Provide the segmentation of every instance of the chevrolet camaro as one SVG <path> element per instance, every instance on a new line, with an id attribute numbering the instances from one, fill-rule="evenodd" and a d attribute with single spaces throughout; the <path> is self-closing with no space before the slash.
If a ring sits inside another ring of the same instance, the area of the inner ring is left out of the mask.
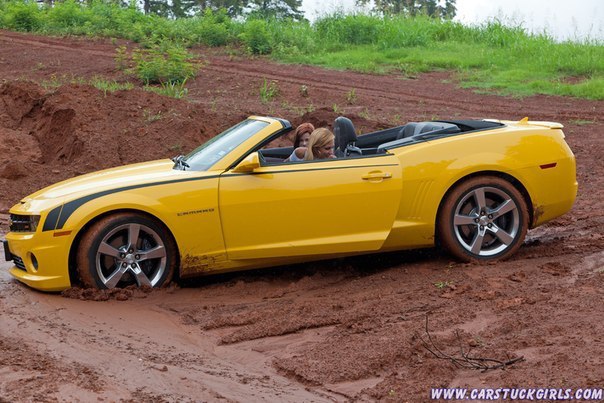
<path id="1" fill-rule="evenodd" d="M 464 120 L 417 122 L 357 136 L 353 123 L 343 116 L 334 120 L 335 158 L 290 163 L 292 126 L 284 119 L 253 116 L 219 134 L 185 156 L 104 170 L 62 181 L 26 197 L 10 209 L 9 230 L 3 243 L 6 260 L 13 262 L 9 272 L 20 281 L 38 290 L 59 291 L 75 285 L 105 289 L 130 285 L 160 287 L 177 278 L 369 253 L 440 246 L 462 261 L 486 262 L 508 258 L 521 246 L 528 230 L 570 211 L 577 192 L 575 161 L 559 123 L 534 121 Z"/>

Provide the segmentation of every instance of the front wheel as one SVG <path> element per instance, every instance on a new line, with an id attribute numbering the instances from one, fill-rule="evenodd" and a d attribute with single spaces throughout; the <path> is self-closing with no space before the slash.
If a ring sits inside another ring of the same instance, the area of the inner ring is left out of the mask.
<path id="1" fill-rule="evenodd" d="M 446 249 L 455 256 L 463 261 L 482 261 L 501 260 L 507 258 L 519 248 L 525 237 L 528 227 L 528 214 L 527 205 L 523 197 L 517 189 L 507 181 L 498 177 L 487 176 L 473 178 L 458 185 L 446 198 L 441 210 L 437 227 L 440 240 Z"/>
<path id="2" fill-rule="evenodd" d="M 142 215 L 130 213 L 118 213 L 103 218 L 91 226 L 83 236 L 79 244 L 76 263 L 79 276 L 84 286 L 105 289 L 133 285 L 153 287 L 160 287 L 170 282 L 175 270 L 176 260 L 176 246 L 172 238 L 162 225 Z"/>

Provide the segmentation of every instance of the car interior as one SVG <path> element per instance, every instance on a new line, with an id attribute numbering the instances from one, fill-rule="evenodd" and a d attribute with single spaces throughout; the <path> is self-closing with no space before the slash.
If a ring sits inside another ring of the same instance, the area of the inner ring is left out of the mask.
<path id="1" fill-rule="evenodd" d="M 381 130 L 358 136 L 351 120 L 341 116 L 335 119 L 333 126 L 333 132 L 335 136 L 335 148 L 334 152 L 337 158 L 354 158 L 379 155 L 387 153 L 389 149 L 405 146 L 438 138 L 497 128 L 503 126 L 503 123 L 481 120 L 426 121 L 422 122 L 410 122 L 404 125 Z M 270 165 L 283 164 L 293 151 L 293 145 L 284 147 L 275 147 L 258 149 L 262 165 Z M 288 164 L 305 163 L 310 161 L 288 162 Z M 288 133 L 294 129 L 292 127 Z"/>

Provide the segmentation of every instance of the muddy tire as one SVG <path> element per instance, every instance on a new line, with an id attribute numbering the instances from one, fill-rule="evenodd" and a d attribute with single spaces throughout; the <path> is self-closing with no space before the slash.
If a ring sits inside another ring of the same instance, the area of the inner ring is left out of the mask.
<path id="1" fill-rule="evenodd" d="M 78 247 L 76 262 L 79 276 L 83 286 L 104 289 L 133 285 L 155 287 L 160 287 L 168 284 L 174 275 L 176 263 L 176 246 L 174 240 L 163 225 L 144 216 L 132 213 L 118 213 L 103 218 L 91 226 L 82 237 Z"/>
<path id="2" fill-rule="evenodd" d="M 526 201 L 518 190 L 510 183 L 502 178 L 491 176 L 484 176 L 470 179 L 458 185 L 447 196 L 441 208 L 437 224 L 437 229 L 440 242 L 450 253 L 462 261 L 467 262 L 471 261 L 480 262 L 503 260 L 512 255 L 520 246 L 525 238 L 528 227 L 528 211 Z"/>

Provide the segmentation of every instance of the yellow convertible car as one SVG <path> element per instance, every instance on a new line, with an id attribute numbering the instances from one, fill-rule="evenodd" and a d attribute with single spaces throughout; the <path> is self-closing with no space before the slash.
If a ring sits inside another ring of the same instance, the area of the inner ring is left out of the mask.
<path id="1" fill-rule="evenodd" d="M 577 193 L 574 156 L 563 138 L 562 125 L 552 122 L 477 120 L 414 122 L 357 137 L 352 121 L 341 116 L 334 123 L 336 158 L 295 162 L 286 161 L 293 150 L 289 137 L 293 131 L 290 123 L 282 119 L 253 116 L 227 130 L 185 156 L 100 171 L 61 182 L 26 197 L 10 209 L 10 229 L 4 242 L 5 260 L 14 262 L 9 272 L 20 281 L 38 290 L 57 291 L 79 284 L 87 287 L 110 288 L 131 285 L 161 287 L 176 277 L 184 278 L 204 274 L 271 266 L 343 256 L 441 245 L 461 261 L 488 261 L 509 258 L 522 244 L 527 230 L 568 212 Z"/>

